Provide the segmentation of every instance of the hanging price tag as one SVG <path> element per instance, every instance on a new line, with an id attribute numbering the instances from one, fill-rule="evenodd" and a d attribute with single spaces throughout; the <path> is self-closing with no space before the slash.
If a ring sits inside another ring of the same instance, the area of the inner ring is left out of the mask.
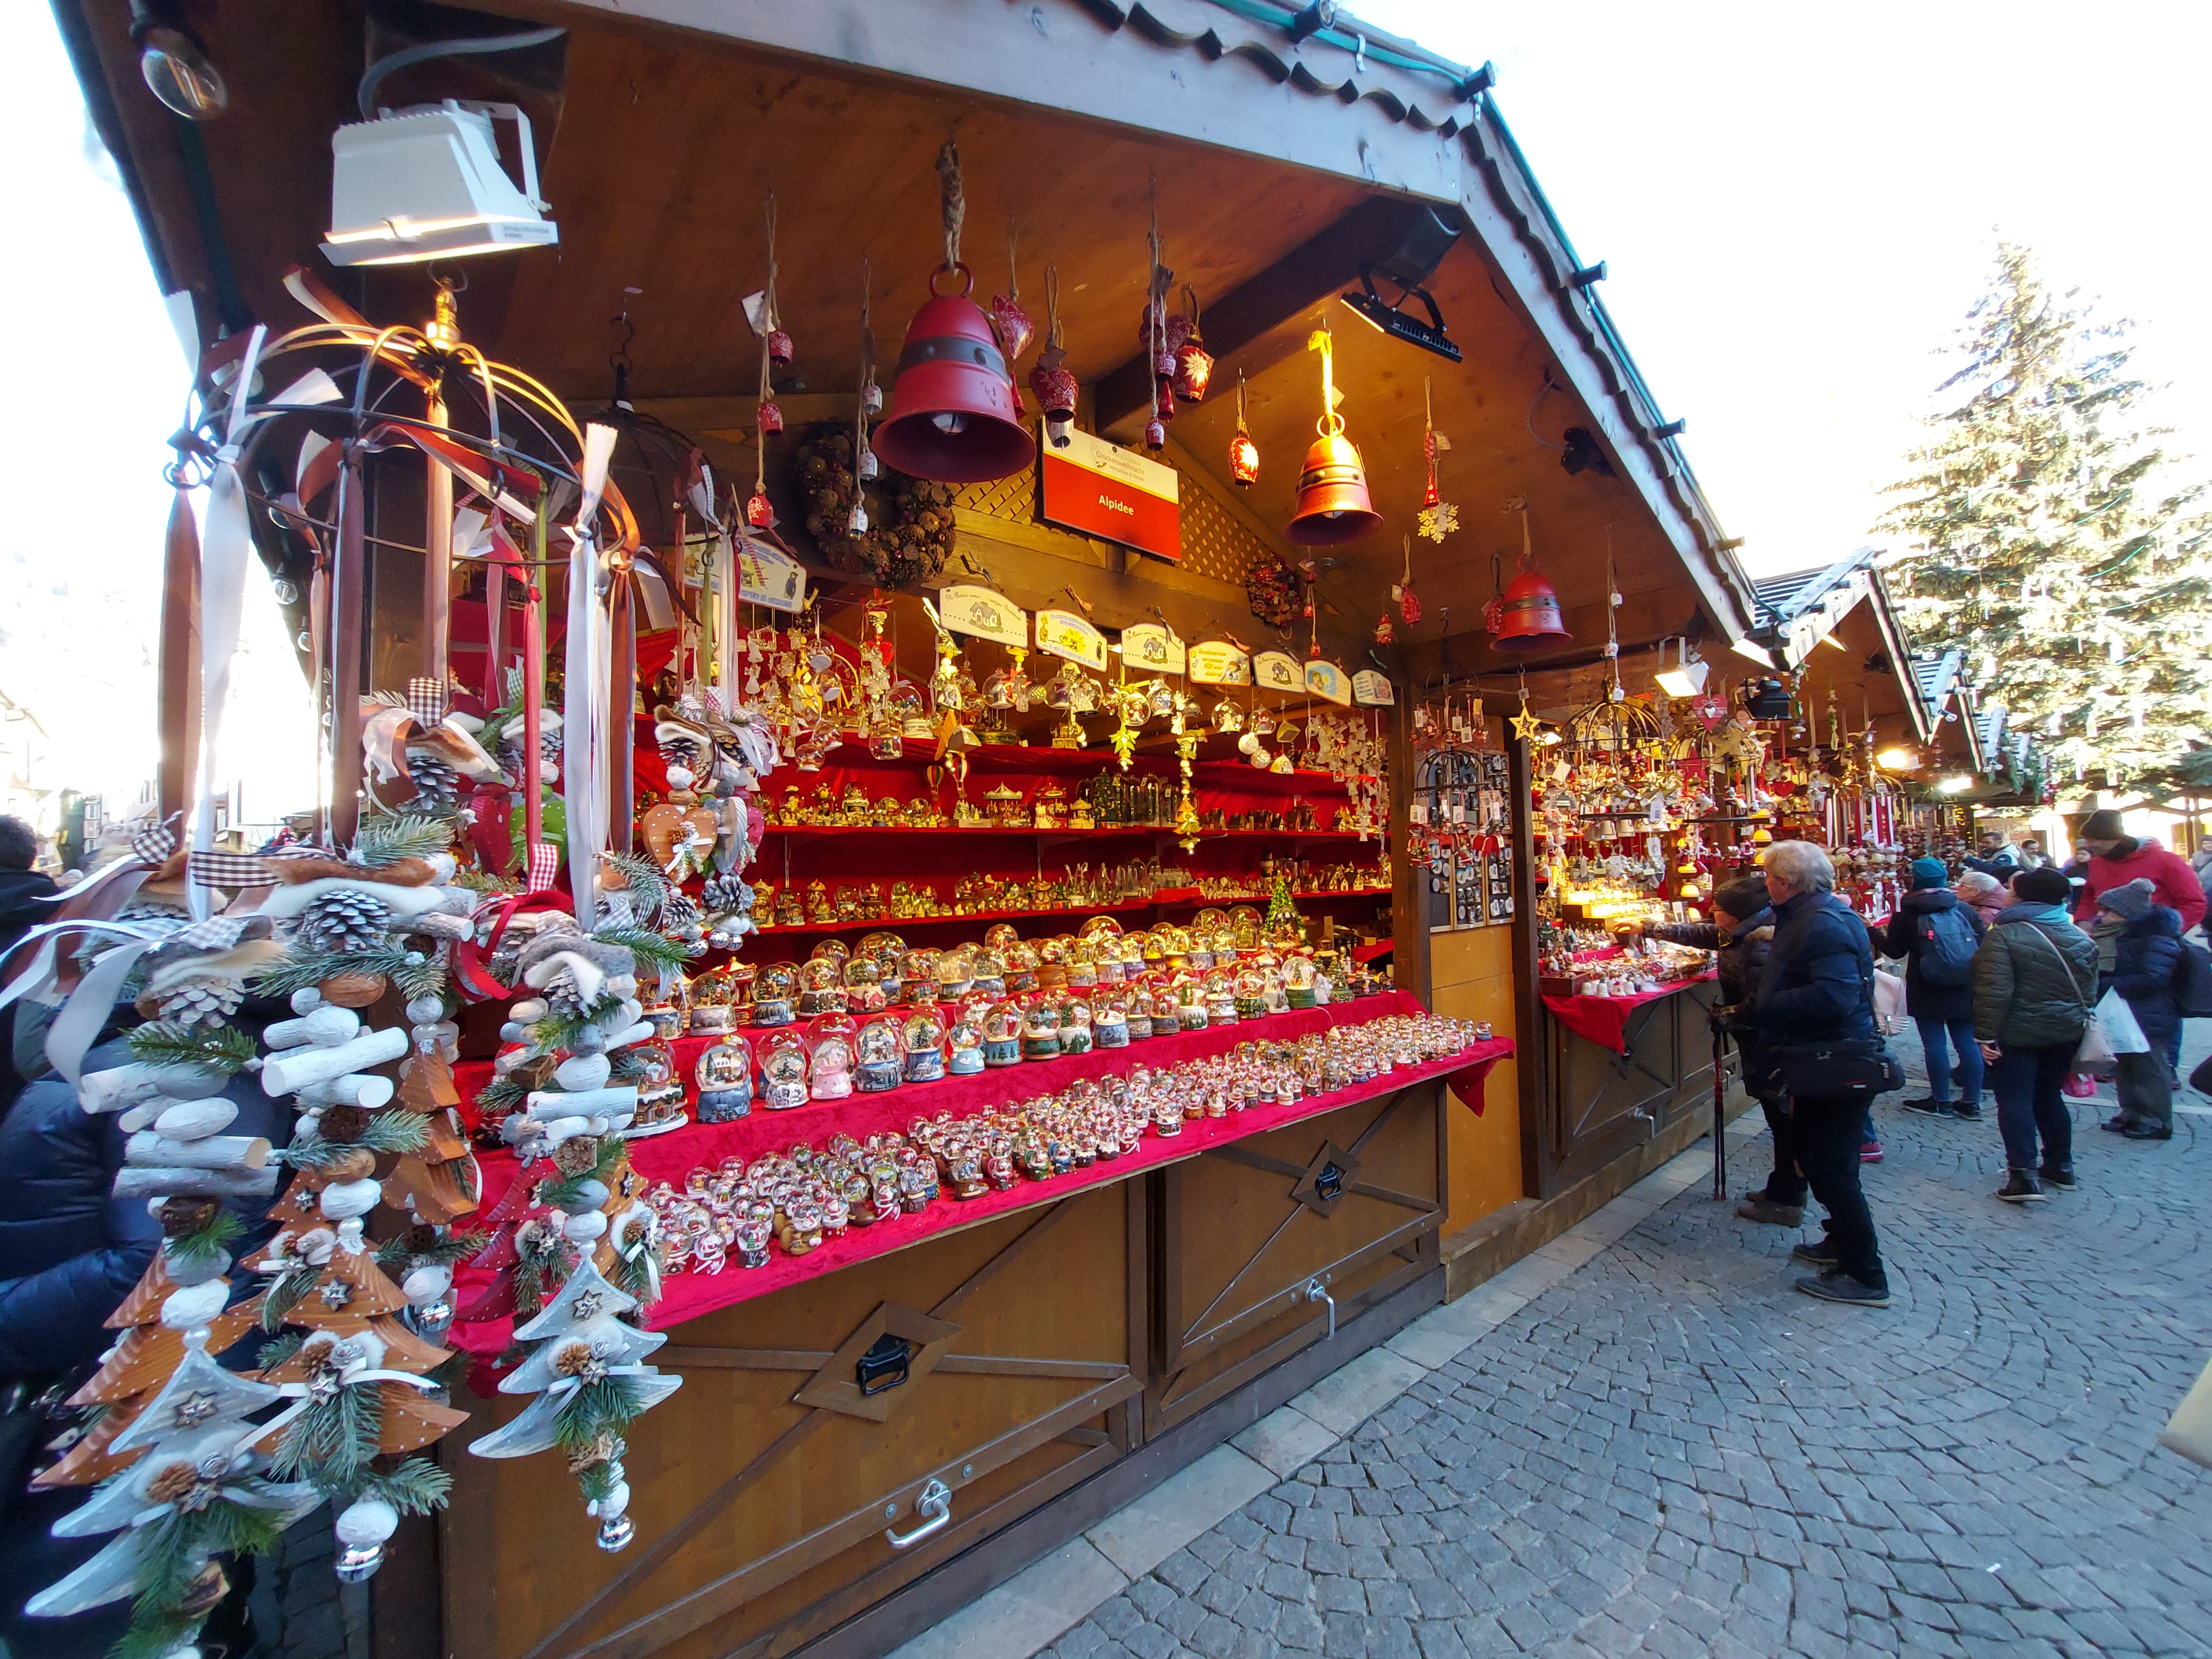
<path id="1" fill-rule="evenodd" d="M 1107 643 L 1103 633 L 1079 615 L 1062 611 L 1048 610 L 1038 612 L 1036 618 L 1036 641 L 1038 650 L 1101 672 L 1106 667 Z"/>
<path id="2" fill-rule="evenodd" d="M 970 585 L 955 585 L 942 589 L 937 599 L 943 625 L 951 632 L 991 640 L 1003 645 L 1025 648 L 1029 646 L 1028 615 L 1003 595 L 989 588 Z"/>
<path id="3" fill-rule="evenodd" d="M 1261 689 L 1287 692 L 1302 692 L 1305 688 L 1304 673 L 1297 660 L 1283 652 L 1269 650 L 1259 653 L 1252 659 L 1253 683 Z"/>
<path id="4" fill-rule="evenodd" d="M 1203 641 L 1189 647 L 1188 653 L 1188 673 L 1191 680 L 1197 684 L 1219 685 L 1244 685 L 1252 684 L 1252 659 L 1245 653 L 1226 641 Z"/>
<path id="5" fill-rule="evenodd" d="M 1123 630 L 1120 641 L 1123 664 L 1132 673 L 1148 675 L 1186 673 L 1188 656 L 1184 642 L 1168 628 L 1159 623 L 1137 623 Z"/>

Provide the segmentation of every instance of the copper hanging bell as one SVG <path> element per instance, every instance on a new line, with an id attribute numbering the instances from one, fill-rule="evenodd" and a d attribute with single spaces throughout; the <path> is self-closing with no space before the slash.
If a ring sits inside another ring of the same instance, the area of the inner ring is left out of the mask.
<path id="1" fill-rule="evenodd" d="M 1374 510 L 1358 449 L 1340 432 L 1323 433 L 1308 450 L 1299 480 L 1296 509 L 1284 533 L 1291 542 L 1307 546 L 1331 546 L 1346 544 L 1367 535 L 1382 523 L 1382 516 Z"/>
<path id="2" fill-rule="evenodd" d="M 966 296 L 974 279 L 963 263 L 953 268 L 963 283 L 958 294 L 939 295 L 935 285 L 944 268 L 931 276 L 931 298 L 918 309 L 908 330 L 887 416 L 872 434 L 872 444 L 887 465 L 915 477 L 943 483 L 980 483 L 1011 476 L 1030 465 L 1036 453 L 1034 439 L 1018 420 L 1015 392 L 997 338 L 983 310 Z"/>

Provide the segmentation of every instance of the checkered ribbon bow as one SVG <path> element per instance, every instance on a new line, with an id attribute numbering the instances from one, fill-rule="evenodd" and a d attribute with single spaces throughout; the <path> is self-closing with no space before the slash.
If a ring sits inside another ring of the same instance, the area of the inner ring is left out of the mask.
<path id="1" fill-rule="evenodd" d="M 160 823 L 139 830 L 131 837 L 129 844 L 133 856 L 148 864 L 158 866 L 166 862 L 178 845 L 176 827 L 180 822 L 183 813 L 179 810 Z"/>
<path id="2" fill-rule="evenodd" d="M 426 732 L 436 729 L 444 720 L 450 708 L 451 691 L 449 684 L 432 677 L 419 676 L 410 678 L 404 704 L 420 728 Z"/>
<path id="3" fill-rule="evenodd" d="M 187 855 L 188 872 L 192 881 L 203 886 L 235 892 L 252 887 L 272 885 L 277 881 L 276 861 L 287 858 L 329 856 L 321 849 L 307 845 L 294 845 L 254 854 L 192 851 Z"/>
<path id="4" fill-rule="evenodd" d="M 560 849 L 555 843 L 538 842 L 531 846 L 527 868 L 526 890 L 534 893 L 549 890 L 555 883 L 560 863 Z"/>

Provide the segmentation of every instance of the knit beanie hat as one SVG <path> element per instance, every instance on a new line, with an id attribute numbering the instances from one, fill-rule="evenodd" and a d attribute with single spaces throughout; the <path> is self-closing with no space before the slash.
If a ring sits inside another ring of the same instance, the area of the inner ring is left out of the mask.
<path id="1" fill-rule="evenodd" d="M 2096 906 L 2126 921 L 2132 921 L 2148 914 L 2154 903 L 2154 884 L 2148 878 L 2138 878 L 2099 895 Z"/>
<path id="2" fill-rule="evenodd" d="M 2022 902 L 2045 904 L 2064 904 L 2071 893 L 2071 882 L 2057 867 L 2046 866 L 2014 876 L 2011 890 L 2016 899 Z"/>
<path id="3" fill-rule="evenodd" d="M 1948 882 L 1948 870 L 1942 860 L 1930 857 L 1921 857 L 1911 861 L 1911 886 L 1915 890 L 1943 887 Z"/>
<path id="4" fill-rule="evenodd" d="M 2112 809 L 2103 809 L 2093 812 L 2085 821 L 2076 836 L 2077 841 L 2123 839 L 2125 836 L 2121 812 Z"/>
<path id="5" fill-rule="evenodd" d="M 1740 921 L 1746 920 L 1769 908 L 1771 901 L 1764 877 L 1755 877 L 1732 883 L 1720 889 L 1714 896 L 1714 908 Z"/>

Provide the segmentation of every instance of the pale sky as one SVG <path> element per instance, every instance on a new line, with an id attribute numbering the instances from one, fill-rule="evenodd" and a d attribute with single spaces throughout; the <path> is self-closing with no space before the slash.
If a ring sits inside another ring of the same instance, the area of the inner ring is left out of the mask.
<path id="1" fill-rule="evenodd" d="M 1688 418 L 1687 453 L 1710 498 L 1754 571 L 1821 564 L 1863 543 L 1943 369 L 1935 355 L 1983 287 L 1997 231 L 2038 249 L 2052 279 L 2099 297 L 2104 314 L 2136 319 L 2139 375 L 2165 384 L 2160 416 L 2212 471 L 2212 331 L 2202 296 L 2210 234 L 2198 206 L 2212 161 L 2196 81 L 2212 56 L 2212 7 L 2111 0 L 2099 5 L 1917 3 L 1820 9 L 1741 3 L 1474 8 L 1460 0 L 1362 0 L 1360 16 L 1465 63 L 1496 62 L 1500 104 L 1583 258 L 1609 262 L 1603 296 L 1668 416 Z M 95 150 L 46 6 L 27 7 L 1 119 L 15 223 L 40 230 L 0 270 L 0 302 L 13 320 L 11 394 L 0 406 L 0 483 L 15 509 L 7 558 L 12 604 L 0 607 L 0 693 L 33 711 L 51 737 L 40 785 L 70 783 L 125 800 L 154 768 L 152 641 L 168 492 L 160 476 L 187 379 L 126 204 Z M 247 775 L 246 815 L 263 818 L 311 799 L 312 734 L 306 701 L 262 580 L 255 579 L 227 748 Z"/>

